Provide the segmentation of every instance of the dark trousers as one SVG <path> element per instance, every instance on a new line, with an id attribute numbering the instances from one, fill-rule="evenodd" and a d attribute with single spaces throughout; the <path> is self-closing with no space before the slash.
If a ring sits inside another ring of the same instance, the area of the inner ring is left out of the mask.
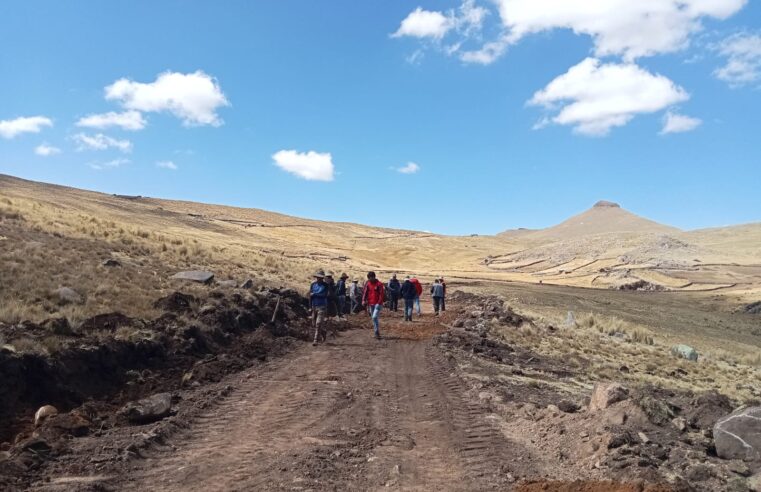
<path id="1" fill-rule="evenodd" d="M 442 310 L 442 304 L 443 298 L 441 297 L 433 297 L 432 299 L 433 299 L 434 312 L 438 315 L 440 310 Z"/>
<path id="2" fill-rule="evenodd" d="M 339 296 L 338 299 L 338 315 L 342 317 L 345 313 L 346 305 L 346 297 L 344 296 Z"/>
<path id="3" fill-rule="evenodd" d="M 399 296 L 391 294 L 390 299 L 390 310 L 394 311 L 398 311 L 399 297 Z"/>
<path id="4" fill-rule="evenodd" d="M 414 298 L 412 299 L 404 299 L 404 304 L 405 308 L 404 311 L 405 317 L 405 321 L 412 321 L 413 310 L 414 308 L 415 299 Z"/>

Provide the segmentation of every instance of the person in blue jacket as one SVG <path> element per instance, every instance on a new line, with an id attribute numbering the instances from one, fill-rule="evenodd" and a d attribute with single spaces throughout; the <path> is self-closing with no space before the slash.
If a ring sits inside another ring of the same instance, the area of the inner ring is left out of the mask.
<path id="1" fill-rule="evenodd" d="M 329 290 L 328 285 L 325 281 L 325 274 L 323 270 L 318 270 L 314 275 L 315 280 L 310 286 L 309 299 L 311 310 L 311 317 L 312 327 L 315 329 L 313 345 L 317 346 L 320 336 L 325 341 L 327 337 L 327 333 L 324 326 L 327 315 L 328 298 Z"/>

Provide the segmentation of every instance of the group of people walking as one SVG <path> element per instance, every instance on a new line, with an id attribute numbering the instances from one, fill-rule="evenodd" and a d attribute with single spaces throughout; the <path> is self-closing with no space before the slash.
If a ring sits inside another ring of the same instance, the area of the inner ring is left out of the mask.
<path id="1" fill-rule="evenodd" d="M 320 270 L 314 274 L 314 280 L 310 286 L 309 297 L 314 338 L 313 345 L 317 345 L 320 338 L 325 341 L 327 337 L 326 323 L 329 318 L 334 317 L 342 320 L 348 314 L 356 314 L 366 309 L 372 321 L 375 339 L 380 339 L 380 314 L 385 304 L 391 311 L 398 312 L 400 299 L 404 301 L 404 322 L 411 322 L 416 307 L 418 317 L 422 314 L 420 298 L 423 292 L 423 286 L 415 276 L 406 276 L 403 282 L 399 281 L 395 273 L 385 285 L 381 282 L 373 271 L 367 272 L 367 281 L 361 284 L 358 278 L 352 279 L 350 284 L 346 284 L 349 278 L 344 272 L 336 283 L 333 277 L 333 273 Z M 445 311 L 446 285 L 443 276 L 435 279 L 430 289 L 435 316 Z M 334 325 L 333 334 L 336 333 Z"/>

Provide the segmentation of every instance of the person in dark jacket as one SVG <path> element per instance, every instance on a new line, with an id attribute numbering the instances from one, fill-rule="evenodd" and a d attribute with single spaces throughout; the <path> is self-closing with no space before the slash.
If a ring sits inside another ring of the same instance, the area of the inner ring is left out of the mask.
<path id="1" fill-rule="evenodd" d="M 336 282 L 333 277 L 333 272 L 328 271 L 325 277 L 325 282 L 327 286 L 328 292 L 327 313 L 328 321 L 332 318 L 338 316 L 338 303 Z M 331 330 L 333 337 L 337 337 L 337 327 L 335 322 L 329 322 L 326 324 L 331 327 Z"/>
<path id="2" fill-rule="evenodd" d="M 441 300 L 441 310 L 443 313 L 446 309 L 445 308 L 445 304 L 447 292 L 447 288 L 446 283 L 443 277 L 443 276 L 439 278 L 440 282 L 443 287 L 443 296 Z"/>
<path id="3" fill-rule="evenodd" d="M 430 290 L 433 301 L 434 311 L 436 316 L 439 316 L 441 307 L 441 302 L 444 296 L 443 286 L 438 278 L 436 278 Z"/>
<path id="4" fill-rule="evenodd" d="M 415 300 L 418 296 L 416 287 L 411 281 L 409 276 L 407 276 L 400 289 L 400 294 L 404 301 L 404 306 L 405 322 L 411 322 L 413 313 Z"/>
<path id="5" fill-rule="evenodd" d="M 345 313 L 347 296 L 347 291 L 346 280 L 348 279 L 348 275 L 343 272 L 336 286 L 336 291 L 338 310 L 338 317 L 342 319 Z"/>
<path id="6" fill-rule="evenodd" d="M 327 313 L 328 317 L 333 317 L 337 315 L 337 304 L 336 287 L 336 283 L 333 277 L 333 272 L 329 271 L 326 274 L 324 282 L 328 285 L 328 302 Z"/>
<path id="7" fill-rule="evenodd" d="M 390 304 L 390 310 L 397 312 L 398 310 L 398 303 L 400 295 L 401 284 L 397 278 L 395 273 L 390 280 L 387 285 L 387 293 L 389 298 Z"/>

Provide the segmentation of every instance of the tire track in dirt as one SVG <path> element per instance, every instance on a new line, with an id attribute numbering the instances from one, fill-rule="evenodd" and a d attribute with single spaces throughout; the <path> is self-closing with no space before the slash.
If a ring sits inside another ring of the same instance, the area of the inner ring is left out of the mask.
<path id="1" fill-rule="evenodd" d="M 464 383 L 455 375 L 453 367 L 429 339 L 419 340 L 427 333 L 443 330 L 438 321 L 426 316 L 412 324 L 403 324 L 397 313 L 387 313 L 382 325 L 389 338 L 380 341 L 372 340 L 367 318 L 358 315 L 349 322 L 353 329 L 319 347 L 303 347 L 264 368 L 253 369 L 231 379 L 229 394 L 194 419 L 185 423 L 186 429 L 142 452 L 143 458 L 135 460 L 102 484 L 124 491 L 315 490 L 485 490 L 505 488 L 501 465 L 510 459 L 508 444 L 491 424 L 481 403 L 469 401 Z"/>

